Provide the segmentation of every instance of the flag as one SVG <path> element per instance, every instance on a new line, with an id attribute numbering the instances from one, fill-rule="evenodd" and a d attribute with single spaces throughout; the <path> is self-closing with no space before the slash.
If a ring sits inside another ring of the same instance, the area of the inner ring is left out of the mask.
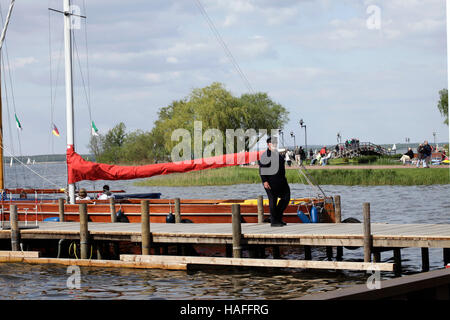
<path id="1" fill-rule="evenodd" d="M 16 114 L 15 113 L 15 117 L 17 128 L 20 130 L 22 130 L 22 127 L 20 122 Z"/>
<path id="2" fill-rule="evenodd" d="M 53 124 L 53 127 L 52 132 L 55 136 L 59 137 L 60 135 L 58 130 L 55 124 Z"/>
<path id="3" fill-rule="evenodd" d="M 92 129 L 91 132 L 93 136 L 99 136 L 97 127 L 95 125 L 94 121 L 92 121 L 91 126 Z"/>

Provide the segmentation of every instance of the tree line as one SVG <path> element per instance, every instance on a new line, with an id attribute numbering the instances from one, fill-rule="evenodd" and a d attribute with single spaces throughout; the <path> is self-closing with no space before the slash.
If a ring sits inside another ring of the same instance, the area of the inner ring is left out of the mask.
<path id="1" fill-rule="evenodd" d="M 242 94 L 239 98 L 224 88 L 223 84 L 216 82 L 203 88 L 196 88 L 186 97 L 180 100 L 173 101 L 170 105 L 160 108 L 157 119 L 151 131 L 138 130 L 127 132 L 126 126 L 122 121 L 104 135 L 92 136 L 89 145 L 91 153 L 95 155 L 97 162 L 110 163 L 139 164 L 165 162 L 171 161 L 170 157 L 171 151 L 178 141 L 172 141 L 172 132 L 177 129 L 184 129 L 190 132 L 191 136 L 194 137 L 194 122 L 201 121 L 203 132 L 209 129 L 218 129 L 224 136 L 227 129 L 265 129 L 269 132 L 274 129 L 282 128 L 288 119 L 288 111 L 281 105 L 275 102 L 265 93 Z M 249 147 L 248 140 L 245 147 Z"/>

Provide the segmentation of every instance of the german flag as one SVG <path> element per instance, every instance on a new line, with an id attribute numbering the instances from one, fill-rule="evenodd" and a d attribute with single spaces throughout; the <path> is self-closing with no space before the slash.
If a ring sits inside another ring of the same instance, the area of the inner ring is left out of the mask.
<path id="1" fill-rule="evenodd" d="M 58 130 L 55 124 L 52 124 L 52 132 L 55 136 L 59 137 L 60 135 Z"/>

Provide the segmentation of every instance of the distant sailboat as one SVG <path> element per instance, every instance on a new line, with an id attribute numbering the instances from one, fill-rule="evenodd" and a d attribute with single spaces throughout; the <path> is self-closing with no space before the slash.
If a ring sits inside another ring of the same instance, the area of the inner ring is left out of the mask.
<path id="1" fill-rule="evenodd" d="M 10 167 L 14 166 L 13 165 L 13 159 L 11 156 L 10 163 Z"/>
<path id="2" fill-rule="evenodd" d="M 28 158 L 27 163 L 27 165 L 30 165 L 31 164 L 31 160 L 32 159 Z"/>

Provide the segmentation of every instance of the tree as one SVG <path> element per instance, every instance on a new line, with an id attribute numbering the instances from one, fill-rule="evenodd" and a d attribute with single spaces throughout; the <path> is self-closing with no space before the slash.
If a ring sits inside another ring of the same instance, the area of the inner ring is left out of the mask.
<path id="1" fill-rule="evenodd" d="M 179 141 L 172 141 L 172 135 L 177 129 L 181 129 L 190 134 L 191 150 L 194 150 L 194 138 L 200 133 L 202 146 L 200 151 L 207 156 L 228 153 L 226 142 L 231 144 L 234 152 L 239 152 L 243 149 L 248 150 L 251 146 L 250 134 L 246 135 L 247 131 L 268 130 L 282 128 L 287 120 L 287 110 L 279 104 L 271 100 L 266 93 L 244 94 L 239 97 L 234 96 L 219 83 L 214 82 L 209 86 L 192 90 L 190 95 L 181 100 L 173 101 L 170 105 L 160 108 L 153 129 L 149 132 L 138 130 L 127 133 L 125 123 L 120 123 L 103 135 L 96 137 L 91 137 L 89 147 L 98 162 L 115 163 L 144 163 L 167 162 L 171 160 L 172 152 Z M 234 135 L 230 137 L 231 142 L 226 141 L 228 129 L 235 130 Z M 217 144 L 216 138 L 219 134 L 224 139 Z M 244 132 L 242 140 L 240 135 L 235 133 L 239 130 Z M 201 130 L 194 131 L 201 122 Z M 194 151 L 194 156 L 200 155 Z"/>
<path id="2" fill-rule="evenodd" d="M 266 93 L 245 94 L 240 97 L 236 97 L 226 90 L 222 84 L 216 82 L 207 87 L 194 89 L 189 96 L 184 99 L 172 102 L 169 106 L 160 109 L 158 120 L 155 123 L 154 131 L 159 133 L 163 136 L 164 146 L 167 151 L 171 150 L 179 142 L 171 140 L 172 132 L 177 129 L 184 129 L 190 132 L 191 137 L 195 137 L 194 128 L 195 121 L 201 121 L 202 127 L 202 134 L 209 129 L 219 130 L 225 138 L 227 129 L 235 130 L 240 129 L 244 130 L 253 129 L 257 130 L 264 129 L 268 131 L 275 129 L 282 128 L 286 122 L 288 113 L 286 109 L 279 104 L 271 100 Z M 249 138 L 244 142 L 247 150 L 249 146 Z M 242 151 L 235 148 L 237 152 Z M 225 145 L 223 151 L 226 152 Z"/>
<path id="3" fill-rule="evenodd" d="M 440 90 L 439 92 L 439 96 L 440 98 L 438 104 L 438 108 L 441 114 L 444 118 L 444 123 L 448 125 L 449 125 L 449 121 L 448 104 L 448 90 L 444 88 L 445 89 Z"/>

